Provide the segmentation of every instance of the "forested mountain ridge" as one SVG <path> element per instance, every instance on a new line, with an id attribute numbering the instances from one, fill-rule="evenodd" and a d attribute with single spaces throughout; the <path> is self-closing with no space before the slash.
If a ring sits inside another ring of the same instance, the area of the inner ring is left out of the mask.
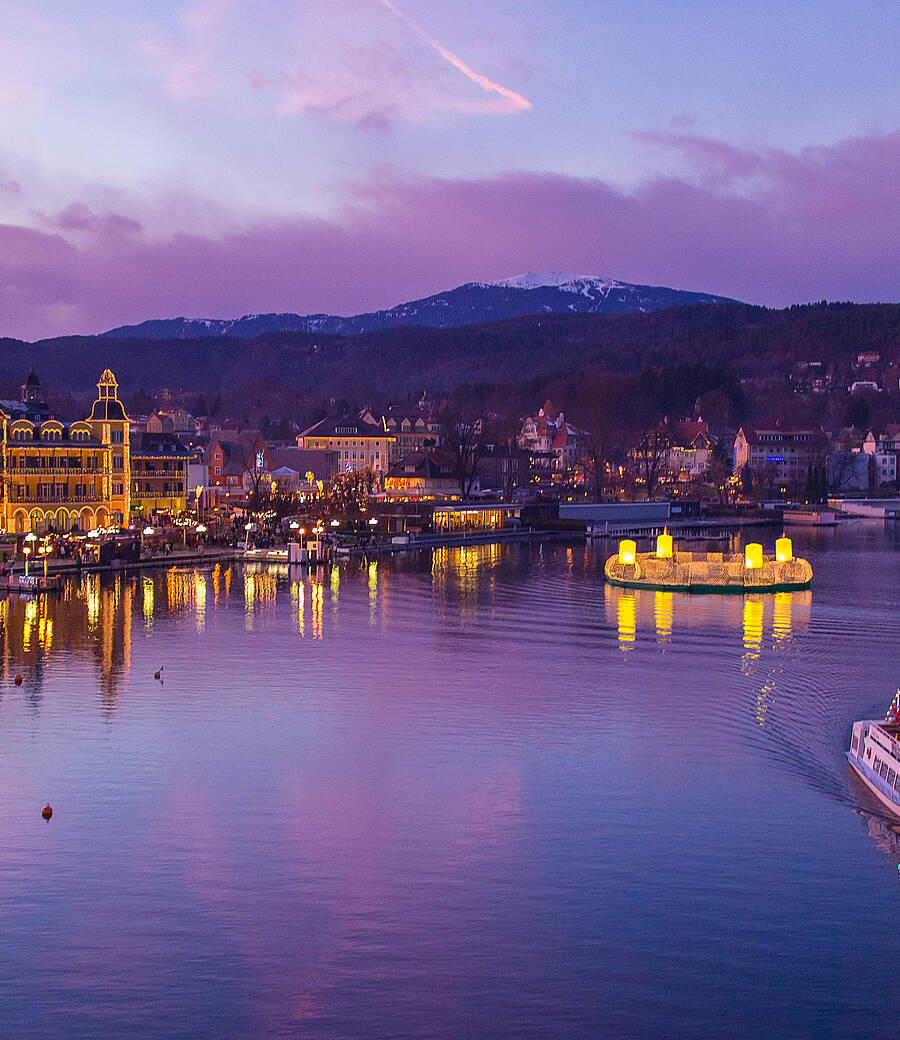
<path id="1" fill-rule="evenodd" d="M 879 351 L 886 361 L 897 361 L 900 350 L 900 305 L 820 304 L 774 310 L 737 304 L 697 305 L 641 314 L 611 315 L 548 315 L 446 329 L 403 327 L 349 336 L 277 332 L 247 340 L 225 337 L 172 340 L 118 339 L 106 336 L 56 338 L 30 343 L 9 339 L 0 340 L 0 383 L 18 384 L 32 365 L 44 381 L 79 393 L 89 390 L 104 366 L 112 367 L 123 389 L 166 387 L 210 391 L 268 387 L 326 396 L 402 396 L 427 390 L 437 392 L 480 381 L 511 382 L 532 378 L 602 371 L 638 372 L 647 367 L 700 361 L 729 368 L 740 378 L 753 379 L 788 373 L 796 362 L 813 360 L 848 366 L 860 351 Z"/>

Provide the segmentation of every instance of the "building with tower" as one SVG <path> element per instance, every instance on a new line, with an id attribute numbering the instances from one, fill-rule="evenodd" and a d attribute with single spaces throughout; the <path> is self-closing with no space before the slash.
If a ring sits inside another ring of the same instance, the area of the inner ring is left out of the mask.
<path id="1" fill-rule="evenodd" d="M 32 371 L 23 385 L 21 401 L 0 401 L 0 444 L 2 448 L 2 470 L 0 474 L 3 528 L 8 532 L 89 530 L 106 526 L 127 526 L 130 518 L 130 443 L 129 422 L 118 396 L 118 385 L 112 372 L 106 368 L 97 384 L 98 396 L 87 419 L 67 423 L 53 415 L 42 394 L 40 382 Z"/>

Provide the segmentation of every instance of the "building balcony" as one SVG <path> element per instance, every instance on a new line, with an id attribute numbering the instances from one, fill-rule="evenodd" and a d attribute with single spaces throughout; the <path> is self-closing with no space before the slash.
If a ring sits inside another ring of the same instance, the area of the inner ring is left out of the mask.
<path id="1" fill-rule="evenodd" d="M 155 478 L 166 478 L 173 479 L 184 478 L 186 474 L 185 467 L 180 467 L 173 469 L 158 468 L 148 469 L 139 469 L 132 464 L 131 471 L 131 475 L 133 479 Z"/>
<path id="2" fill-rule="evenodd" d="M 47 507 L 59 504 L 84 503 L 102 503 L 106 501 L 105 497 L 97 492 L 78 494 L 73 493 L 57 495 L 46 495 L 23 493 L 11 491 L 8 497 L 9 504 L 39 505 Z"/>
<path id="3" fill-rule="evenodd" d="M 99 467 L 77 467 L 65 466 L 43 467 L 14 467 L 10 466 L 8 472 L 11 477 L 18 475 L 27 476 L 40 476 L 51 478 L 56 475 L 61 476 L 71 475 L 75 476 L 83 474 L 90 475 L 99 475 L 104 471 Z"/>

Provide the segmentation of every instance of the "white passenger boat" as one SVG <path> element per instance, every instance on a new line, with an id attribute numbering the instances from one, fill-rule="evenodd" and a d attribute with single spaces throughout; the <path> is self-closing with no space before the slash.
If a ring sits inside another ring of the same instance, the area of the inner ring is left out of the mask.
<path id="1" fill-rule="evenodd" d="M 896 816 L 900 816 L 900 691 L 899 689 L 885 718 L 881 721 L 865 720 L 855 722 L 853 726 L 850 748 L 846 753 L 850 763 L 875 796 Z"/>

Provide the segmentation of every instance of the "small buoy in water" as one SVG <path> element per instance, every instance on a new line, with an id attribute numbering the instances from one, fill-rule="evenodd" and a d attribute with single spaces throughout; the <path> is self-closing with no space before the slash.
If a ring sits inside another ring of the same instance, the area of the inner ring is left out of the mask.
<path id="1" fill-rule="evenodd" d="M 52 817 L 53 813 L 52 807 L 49 803 L 45 803 L 42 809 L 41 814 L 43 819 L 48 820 Z"/>
<path id="2" fill-rule="evenodd" d="M 162 677 L 163 666 L 158 670 L 154 673 L 154 679 L 161 681 Z"/>
<path id="3" fill-rule="evenodd" d="M 17 674 L 14 678 L 14 682 L 16 686 L 21 686 L 23 681 L 22 676 Z"/>

